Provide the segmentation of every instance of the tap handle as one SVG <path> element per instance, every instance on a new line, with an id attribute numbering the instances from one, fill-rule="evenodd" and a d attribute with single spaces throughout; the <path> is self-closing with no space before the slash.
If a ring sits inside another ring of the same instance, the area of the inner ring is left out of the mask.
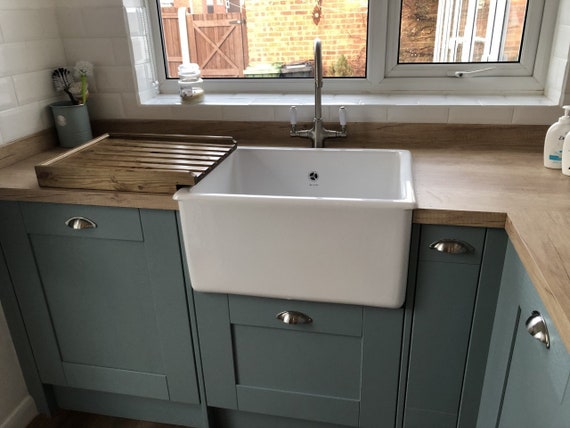
<path id="1" fill-rule="evenodd" d="M 290 114 L 290 122 L 292 126 L 295 126 L 297 123 L 297 111 L 296 106 L 291 106 L 289 110 Z"/>
<path id="2" fill-rule="evenodd" d="M 346 126 L 347 122 L 346 113 L 346 108 L 343 106 L 342 105 L 339 109 L 339 120 L 340 124 L 342 127 Z"/>

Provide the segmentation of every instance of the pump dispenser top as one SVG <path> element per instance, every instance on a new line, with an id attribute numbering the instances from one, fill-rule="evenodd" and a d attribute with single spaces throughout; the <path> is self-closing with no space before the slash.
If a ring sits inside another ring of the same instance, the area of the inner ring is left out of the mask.
<path id="1" fill-rule="evenodd" d="M 562 165 L 562 154 L 564 142 L 566 134 L 570 132 L 570 105 L 563 106 L 564 111 L 564 115 L 560 117 L 558 121 L 549 128 L 546 135 L 544 147 L 544 166 L 548 168 L 561 169 Z"/>

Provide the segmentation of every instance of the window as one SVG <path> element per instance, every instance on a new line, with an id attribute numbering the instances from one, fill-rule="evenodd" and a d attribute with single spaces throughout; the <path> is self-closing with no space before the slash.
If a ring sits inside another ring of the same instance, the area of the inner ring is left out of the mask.
<path id="1" fill-rule="evenodd" d="M 527 0 L 441 0 L 437 2 L 421 2 L 403 1 L 400 22 L 400 43 L 398 63 L 461 63 L 484 62 L 519 62 L 527 4 Z"/>
<path id="2" fill-rule="evenodd" d="M 558 7 L 557 1 L 523 0 L 180 0 L 171 1 L 156 0 L 157 5 L 153 19 L 164 58 L 164 68 L 158 67 L 163 90 L 174 92 L 178 65 L 183 62 L 196 62 L 201 65 L 206 88 L 210 91 L 248 92 L 284 90 L 311 91 L 312 85 L 301 83 L 312 74 L 312 41 L 316 36 L 322 40 L 324 73 L 327 78 L 327 91 L 333 92 L 440 91 L 472 93 L 539 93 L 543 90 L 553 25 L 544 25 L 543 18 L 552 19 Z"/>
<path id="3" fill-rule="evenodd" d="M 199 63 L 204 78 L 260 78 L 309 77 L 313 72 L 313 40 L 317 37 L 321 39 L 323 48 L 323 70 L 326 77 L 366 77 L 366 49 L 368 17 L 368 0 L 195 0 L 177 2 L 180 7 L 174 7 L 171 2 L 160 2 L 160 21 L 166 61 L 166 74 L 168 78 L 177 78 L 177 66 L 183 62 Z"/>

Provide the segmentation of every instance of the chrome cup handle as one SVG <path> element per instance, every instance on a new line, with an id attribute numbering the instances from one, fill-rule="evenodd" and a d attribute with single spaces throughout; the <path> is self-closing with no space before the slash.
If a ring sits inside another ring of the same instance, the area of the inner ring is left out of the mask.
<path id="1" fill-rule="evenodd" d="M 537 340 L 544 344 L 547 349 L 551 348 L 550 347 L 550 337 L 548 329 L 546 322 L 542 316 L 538 311 L 533 311 L 530 316 L 526 321 L 525 325 L 529 334 Z"/>
<path id="2" fill-rule="evenodd" d="M 89 219 L 84 217 L 72 217 L 65 221 L 65 225 L 70 228 L 76 230 L 89 229 L 93 229 L 97 227 L 96 223 Z"/>
<path id="3" fill-rule="evenodd" d="M 284 311 L 277 314 L 275 318 L 286 324 L 296 325 L 297 324 L 309 324 L 313 321 L 311 317 L 300 312 L 294 311 Z"/>
<path id="4" fill-rule="evenodd" d="M 442 253 L 453 254 L 463 254 L 472 253 L 476 250 L 469 244 L 463 241 L 458 240 L 454 239 L 441 239 L 430 244 L 429 248 Z"/>

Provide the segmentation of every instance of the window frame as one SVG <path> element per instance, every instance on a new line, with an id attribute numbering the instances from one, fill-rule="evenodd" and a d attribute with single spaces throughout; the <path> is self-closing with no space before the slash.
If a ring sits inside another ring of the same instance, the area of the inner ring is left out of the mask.
<path id="1" fill-rule="evenodd" d="M 330 94 L 367 94 L 398 93 L 402 94 L 499 95 L 543 95 L 544 91 L 559 0 L 530 0 L 529 10 L 533 23 L 525 25 L 521 63 L 425 64 L 397 64 L 400 11 L 400 0 L 369 0 L 368 20 L 367 73 L 366 78 L 326 78 L 326 91 Z M 248 94 L 253 93 L 298 94 L 312 93 L 315 87 L 311 78 L 278 79 L 204 79 L 203 88 L 210 93 Z M 159 20 L 160 0 L 146 0 L 148 5 L 156 76 L 161 94 L 174 94 L 178 92 L 177 80 L 166 77 L 165 54 Z M 470 71 L 488 67 L 492 65 L 495 70 L 462 78 L 453 77 L 453 71 Z M 527 50 L 536 46 L 534 58 Z"/>
<path id="2" fill-rule="evenodd" d="M 542 15 L 545 5 L 545 0 L 529 0 L 525 22 L 522 47 L 519 62 L 510 62 L 446 63 L 427 64 L 423 63 L 413 64 L 398 64 L 399 46 L 399 27 L 401 10 L 399 6 L 401 2 L 391 2 L 389 9 L 388 48 L 386 54 L 386 77 L 450 77 L 457 71 L 464 71 L 468 72 L 493 67 L 493 70 L 485 71 L 484 76 L 498 77 L 503 76 L 516 77 L 533 75 L 535 64 L 535 60 L 538 54 L 538 44 L 540 35 L 536 28 L 542 24 Z"/>

